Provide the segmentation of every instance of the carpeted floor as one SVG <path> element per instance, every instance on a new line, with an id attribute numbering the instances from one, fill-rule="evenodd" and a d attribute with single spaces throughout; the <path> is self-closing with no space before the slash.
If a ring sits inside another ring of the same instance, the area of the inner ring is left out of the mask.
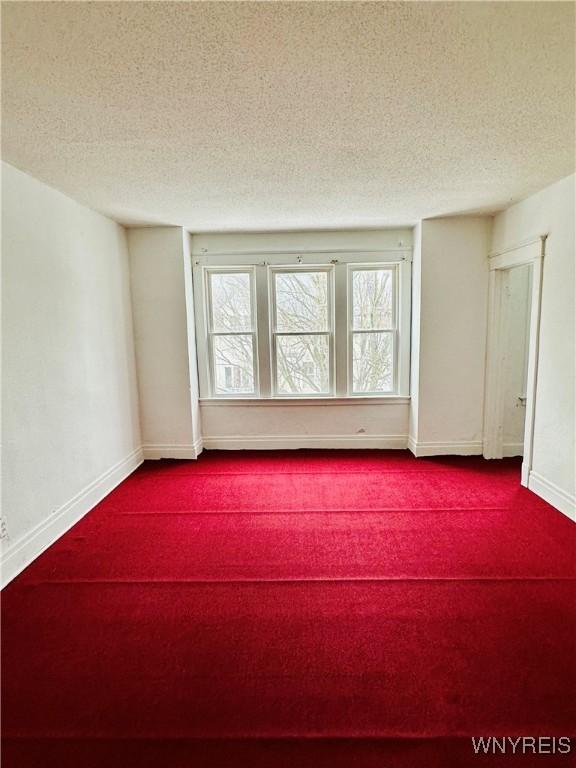
<path id="1" fill-rule="evenodd" d="M 576 739 L 570 755 L 475 755 L 470 736 L 575 736 L 576 644 L 576 525 L 519 484 L 518 461 L 487 462 L 477 458 L 414 459 L 405 451 L 295 451 L 285 452 L 204 453 L 197 462 L 152 462 L 145 464 L 3 591 L 3 768 L 229 768 L 351 768 L 448 768 L 452 766 L 573 765 Z"/>

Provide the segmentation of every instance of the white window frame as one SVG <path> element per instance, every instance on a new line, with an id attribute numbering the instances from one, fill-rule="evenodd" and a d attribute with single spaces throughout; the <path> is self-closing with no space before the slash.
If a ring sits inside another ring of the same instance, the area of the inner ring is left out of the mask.
<path id="1" fill-rule="evenodd" d="M 350 397 L 374 397 L 394 395 L 398 389 L 399 371 L 398 316 L 399 294 L 399 269 L 397 264 L 347 264 L 348 330 L 348 388 Z M 393 304 L 392 311 L 392 327 L 375 329 L 353 329 L 353 276 L 356 271 L 373 271 L 375 270 L 388 271 L 392 273 L 393 290 L 392 295 Z M 393 356 L 393 377 L 391 390 L 381 391 L 354 392 L 353 359 L 353 347 L 354 335 L 362 333 L 370 334 L 379 333 L 388 333 L 392 334 Z"/>
<path id="2" fill-rule="evenodd" d="M 323 252 L 241 253 L 228 252 L 193 255 L 193 274 L 200 394 L 201 401 L 250 400 L 297 402 L 381 400 L 403 400 L 409 397 L 411 300 L 411 248 L 393 248 L 358 252 L 327 251 Z M 272 323 L 274 316 L 272 276 L 274 271 L 314 271 L 323 268 L 332 275 L 330 295 L 331 305 L 331 331 L 330 394 L 276 394 Z M 352 363 L 351 302 L 350 280 L 354 268 L 372 268 L 393 269 L 395 274 L 395 317 L 394 350 L 395 390 L 389 393 L 353 393 Z M 255 394 L 216 393 L 213 385 L 212 358 L 208 335 L 209 311 L 207 273 L 211 272 L 251 272 L 252 308 L 255 320 L 254 339 Z"/>
<path id="3" fill-rule="evenodd" d="M 270 320 L 269 327 L 272 397 L 276 399 L 281 398 L 328 398 L 334 396 L 335 380 L 335 363 L 334 348 L 335 344 L 334 293 L 334 265 L 298 265 L 296 266 L 268 266 L 268 283 Z M 276 291 L 275 274 L 297 273 L 298 272 L 308 273 L 317 272 L 327 273 L 328 305 L 328 329 L 324 331 L 308 331 L 278 332 L 275 325 L 276 311 Z M 277 336 L 300 336 L 303 335 L 328 336 L 328 351 L 329 387 L 328 392 L 316 393 L 282 393 L 278 392 L 277 371 Z"/>
<path id="4" fill-rule="evenodd" d="M 255 270 L 254 266 L 222 267 L 211 267 L 205 268 L 203 276 L 204 315 L 203 330 L 206 342 L 203 368 L 207 369 L 208 381 L 203 384 L 208 385 L 210 396 L 214 398 L 254 398 L 260 396 L 259 383 L 258 345 L 258 325 L 255 280 Z M 251 314 L 252 326 L 252 331 L 214 331 L 212 324 L 212 294 L 210 278 L 212 274 L 248 274 L 250 282 Z M 216 389 L 216 378 L 214 366 L 214 345 L 213 341 L 215 337 L 230 336 L 252 336 L 253 360 L 253 371 L 254 393 L 219 393 Z"/>

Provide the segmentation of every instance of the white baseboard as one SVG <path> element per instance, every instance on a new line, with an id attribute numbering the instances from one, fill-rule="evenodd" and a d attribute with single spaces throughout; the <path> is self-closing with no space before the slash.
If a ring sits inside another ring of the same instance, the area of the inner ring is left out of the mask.
<path id="1" fill-rule="evenodd" d="M 198 440 L 191 444 L 144 444 L 143 449 L 144 459 L 148 460 L 169 459 L 196 459 L 201 452 L 203 447 L 203 440 Z"/>
<path id="2" fill-rule="evenodd" d="M 142 450 L 139 448 L 111 467 L 86 486 L 71 499 L 19 539 L 7 546 L 2 555 L 1 570 L 1 587 L 6 585 L 77 522 L 141 464 L 143 460 Z"/>
<path id="3" fill-rule="evenodd" d="M 524 444 L 523 442 L 519 442 L 515 443 L 504 443 L 502 447 L 503 457 L 518 457 L 523 456 Z"/>
<path id="4" fill-rule="evenodd" d="M 552 482 L 535 472 L 531 470 L 528 480 L 528 488 L 547 502 L 571 519 L 576 522 L 576 497 L 568 493 Z"/>
<path id="5" fill-rule="evenodd" d="M 418 442 L 410 435 L 407 442 L 409 450 L 417 457 L 421 457 L 441 455 L 482 455 L 483 447 L 482 441 L 446 443 L 436 442 Z"/>
<path id="6" fill-rule="evenodd" d="M 353 435 L 274 435 L 266 436 L 262 435 L 254 436 L 203 436 L 203 447 L 207 449 L 240 450 L 273 450 L 307 448 L 330 449 L 353 448 L 364 449 L 368 448 L 383 449 L 405 449 L 407 445 L 407 435 L 378 435 L 357 434 Z"/>

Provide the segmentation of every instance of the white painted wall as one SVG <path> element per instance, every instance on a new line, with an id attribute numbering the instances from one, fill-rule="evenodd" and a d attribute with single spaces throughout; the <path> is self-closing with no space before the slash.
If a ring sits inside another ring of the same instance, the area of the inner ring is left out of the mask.
<path id="1" fill-rule="evenodd" d="M 197 381 L 193 332 L 193 300 L 191 292 L 191 270 L 187 235 L 179 227 L 151 227 L 132 229 L 128 231 L 136 354 L 140 397 L 140 414 L 144 455 L 148 458 L 195 458 L 200 449 Z"/>
<path id="2" fill-rule="evenodd" d="M 192 237 L 193 251 L 196 256 L 220 254 L 256 254 L 322 252 L 339 252 L 378 251 L 412 246 L 412 230 L 407 228 L 372 230 L 365 229 L 353 230 L 334 230 L 295 232 L 196 234 Z"/>
<path id="3" fill-rule="evenodd" d="M 84 513 L 141 461 L 128 260 L 125 229 L 10 166 L 2 164 L 3 339 L 3 505 L 8 538 L 4 540 L 3 565 L 4 579 L 11 577 Z"/>
<path id="4" fill-rule="evenodd" d="M 413 266 L 413 280 L 412 395 L 409 447 L 418 455 L 451 454 L 482 454 L 482 442 L 488 275 L 488 255 L 490 244 L 491 219 L 487 217 L 452 217 L 422 221 L 417 232 Z"/>
<path id="5" fill-rule="evenodd" d="M 519 399 L 526 396 L 531 285 L 531 266 L 524 265 L 503 271 L 502 301 L 503 327 L 502 394 L 502 436 L 504 456 L 522 456 L 526 410 L 526 405 Z"/>
<path id="6" fill-rule="evenodd" d="M 548 233 L 543 273 L 540 336 L 532 471 L 528 486 L 561 509 L 574 517 L 575 498 L 575 317 L 575 175 L 561 180 L 495 216 L 492 241 L 492 252 L 499 252 L 539 235 Z"/>
<path id="7" fill-rule="evenodd" d="M 407 444 L 407 431 L 409 404 L 407 398 L 395 401 L 377 403 L 340 401 L 336 403 L 290 402 L 281 404 L 272 400 L 262 403 L 244 404 L 237 402 L 226 404 L 205 401 L 201 403 L 204 447 L 209 448 L 238 449 L 254 448 L 263 449 L 286 448 L 405 448 Z"/>

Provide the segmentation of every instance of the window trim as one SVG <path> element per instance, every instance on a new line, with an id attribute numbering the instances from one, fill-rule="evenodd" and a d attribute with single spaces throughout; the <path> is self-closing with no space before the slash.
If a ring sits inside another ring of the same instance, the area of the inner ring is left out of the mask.
<path id="1" fill-rule="evenodd" d="M 297 253 L 284 250 L 270 253 L 246 252 L 209 254 L 201 251 L 193 254 L 193 277 L 200 401 L 206 403 L 223 400 L 246 401 L 268 401 L 279 404 L 308 400 L 328 403 L 338 401 L 360 402 L 364 400 L 404 401 L 409 397 L 411 300 L 411 276 L 412 248 L 403 247 L 398 249 L 385 248 L 372 251 L 301 251 Z M 276 268 L 280 271 L 298 270 L 309 271 L 319 268 L 331 268 L 333 277 L 331 298 L 332 304 L 332 394 L 278 395 L 274 393 L 272 379 L 271 322 L 273 318 L 270 303 L 270 271 Z M 395 390 L 389 393 L 352 393 L 349 305 L 348 274 L 356 266 L 396 268 L 396 286 Z M 216 394 L 212 388 L 209 373 L 207 337 L 206 271 L 252 272 L 253 309 L 255 320 L 256 373 L 254 394 Z M 335 308 L 343 306 L 347 309 L 337 312 Z"/>

